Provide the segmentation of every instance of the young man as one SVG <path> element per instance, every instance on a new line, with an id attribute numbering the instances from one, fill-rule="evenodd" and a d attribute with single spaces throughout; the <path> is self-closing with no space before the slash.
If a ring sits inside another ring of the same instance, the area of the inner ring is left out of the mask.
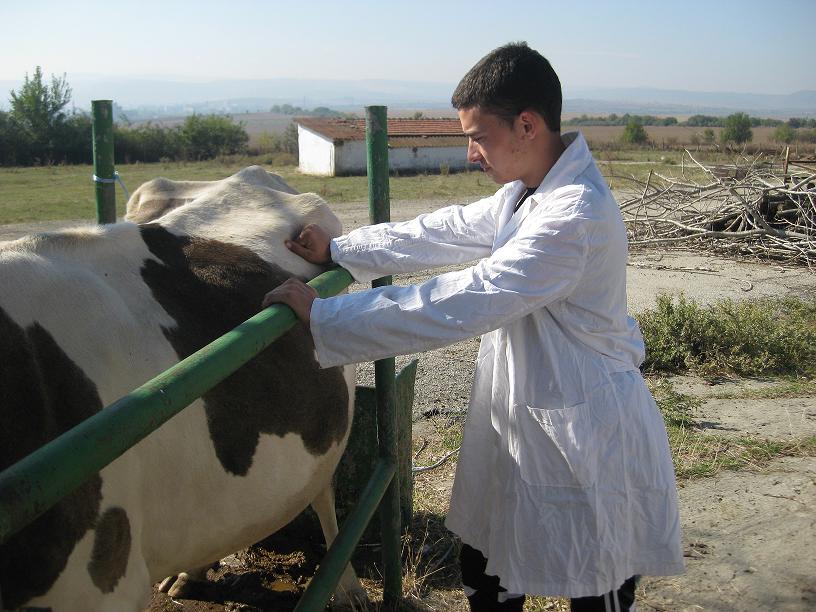
<path id="1" fill-rule="evenodd" d="M 411 287 L 391 286 L 322 300 L 305 284 L 291 280 L 268 294 L 263 303 L 286 302 L 311 329 L 319 362 L 323 367 L 424 351 L 483 334 L 446 526 L 462 539 L 462 579 L 472 610 L 521 610 L 525 593 L 571 598 L 572 610 L 628 610 L 633 603 L 637 575 L 672 575 L 683 571 L 675 481 L 663 420 L 638 370 L 645 352 L 639 329 L 626 312 L 627 235 L 617 205 L 580 134 L 560 134 L 561 90 L 558 78 L 547 60 L 521 42 L 496 49 L 475 65 L 461 81 L 451 99 L 469 141 L 468 158 L 503 186 L 494 196 L 464 207 L 452 206 L 407 222 L 364 227 L 332 241 L 318 226 L 308 226 L 288 248 L 314 263 L 336 261 L 363 282 L 385 275 L 471 261 L 473 266 Z"/>

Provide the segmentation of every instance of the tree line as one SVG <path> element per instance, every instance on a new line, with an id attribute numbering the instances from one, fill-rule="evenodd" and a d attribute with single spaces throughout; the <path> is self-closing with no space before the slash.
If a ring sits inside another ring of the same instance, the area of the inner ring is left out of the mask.
<path id="1" fill-rule="evenodd" d="M 31 78 L 27 74 L 19 91 L 10 91 L 10 111 L 0 111 L 0 166 L 92 163 L 92 122 L 87 112 L 67 111 L 72 92 L 65 77 L 52 76 L 49 84 L 45 80 L 39 65 Z M 115 161 L 121 163 L 212 159 L 221 155 L 248 153 L 249 136 L 241 122 L 237 123 L 229 116 L 193 114 L 176 127 L 166 127 L 150 123 L 134 126 L 116 123 L 114 127 Z M 816 142 L 816 118 L 791 118 L 786 121 L 751 117 L 744 113 L 735 113 L 726 117 L 694 115 L 681 122 L 675 117 L 613 113 L 605 116 L 582 115 L 562 122 L 568 126 L 589 126 L 596 125 L 625 126 L 620 140 L 626 144 L 647 145 L 649 138 L 644 126 L 683 126 L 704 128 L 701 134 L 693 136 L 702 144 L 713 144 L 717 141 L 713 128 L 721 128 L 719 138 L 722 143 L 744 144 L 752 140 L 752 127 L 775 126 L 774 140 L 780 143 Z M 297 127 L 291 123 L 283 135 L 262 134 L 258 142 L 259 153 L 283 153 L 296 162 L 297 148 Z M 286 104 L 272 107 L 273 112 L 293 115 L 344 116 L 325 107 L 308 110 Z"/>
<path id="2" fill-rule="evenodd" d="M 324 106 L 320 106 L 310 110 L 288 104 L 274 105 L 270 108 L 270 112 L 280 114 L 288 115 L 307 116 L 333 118 L 353 117 L 353 114 L 343 113 Z"/>
<path id="3" fill-rule="evenodd" d="M 589 116 L 585 114 L 563 121 L 563 125 L 580 126 L 626 126 L 633 122 L 645 126 L 670 126 L 674 125 L 692 127 L 726 127 L 729 117 L 696 114 L 683 121 L 679 121 L 675 116 L 661 117 L 650 115 L 642 115 L 626 113 L 622 115 L 612 113 L 604 116 Z M 787 120 L 753 117 L 747 115 L 750 127 L 776 127 L 787 125 L 792 129 L 805 128 L 816 129 L 816 118 L 791 118 Z"/>
<path id="4" fill-rule="evenodd" d="M 650 123 L 643 116 L 629 115 L 620 139 L 621 143 L 641 145 L 649 144 L 649 137 L 644 126 L 651 125 L 683 125 L 693 127 L 704 127 L 703 132 L 691 135 L 691 142 L 695 145 L 714 145 L 717 141 L 717 136 L 714 131 L 714 127 L 722 128 L 719 134 L 719 142 L 724 145 L 743 145 L 753 140 L 753 127 L 765 125 L 769 122 L 775 122 L 776 128 L 772 137 L 774 141 L 783 144 L 790 144 L 794 142 L 816 143 L 816 129 L 807 129 L 811 126 L 816 127 L 816 119 L 801 119 L 793 118 L 786 121 L 768 119 L 764 120 L 757 120 L 744 113 L 735 113 L 723 118 L 695 115 L 683 123 Z M 587 123 L 583 125 L 594 125 Z"/>
<path id="5" fill-rule="evenodd" d="M 745 113 L 736 113 L 723 117 L 697 114 L 680 123 L 676 117 L 658 117 L 651 115 L 624 114 L 620 115 L 613 113 L 606 116 L 589 116 L 585 114 L 563 121 L 564 126 L 623 126 L 624 130 L 619 139 L 623 144 L 646 145 L 650 141 L 645 126 L 668 126 L 699 127 L 704 128 L 701 133 L 691 135 L 691 143 L 697 145 L 715 145 L 718 139 L 713 127 L 720 128 L 719 140 L 722 145 L 742 145 L 753 141 L 753 127 L 777 127 L 771 139 L 781 144 L 790 144 L 794 142 L 816 143 L 816 118 L 791 118 L 785 121 L 776 119 L 752 117 Z"/>
<path id="6" fill-rule="evenodd" d="M 30 78 L 27 73 L 19 91 L 10 91 L 10 111 L 0 111 L 0 166 L 23 166 L 67 163 L 72 164 L 92 164 L 92 120 L 88 113 L 68 109 L 72 93 L 65 76 L 57 77 L 52 75 L 50 83 L 46 82 L 39 65 Z M 122 125 L 118 123 L 114 124 L 115 163 L 213 159 L 220 155 L 247 153 L 249 138 L 243 123 L 236 123 L 228 116 L 213 115 L 190 115 L 177 127 L 165 127 L 149 123 L 137 126 Z M 297 155 L 296 127 L 292 124 L 282 136 L 265 135 L 264 152 L 281 152 Z"/>

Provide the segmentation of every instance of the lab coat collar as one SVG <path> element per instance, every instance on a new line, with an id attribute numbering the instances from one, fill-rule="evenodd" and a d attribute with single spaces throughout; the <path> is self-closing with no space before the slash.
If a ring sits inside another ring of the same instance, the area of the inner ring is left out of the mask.
<path id="1" fill-rule="evenodd" d="M 583 135 L 579 132 L 571 132 L 562 135 L 562 141 L 565 146 L 565 150 L 547 174 L 535 195 L 541 194 L 546 195 L 563 186 L 573 184 L 577 176 L 584 172 L 593 160 Z"/>
<path id="2" fill-rule="evenodd" d="M 547 174 L 535 193 L 527 199 L 518 212 L 514 214 L 514 208 L 526 187 L 523 181 L 518 180 L 506 185 L 502 212 L 499 222 L 499 230 L 494 248 L 504 244 L 526 216 L 548 195 L 557 189 L 566 185 L 573 184 L 578 175 L 585 171 L 592 161 L 592 157 L 587 144 L 581 132 L 571 132 L 562 135 L 562 141 L 565 146 L 565 150 Z"/>

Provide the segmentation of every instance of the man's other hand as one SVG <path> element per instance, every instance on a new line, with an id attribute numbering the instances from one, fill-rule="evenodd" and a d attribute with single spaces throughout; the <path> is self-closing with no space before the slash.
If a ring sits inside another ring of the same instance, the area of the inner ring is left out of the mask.
<path id="1" fill-rule="evenodd" d="M 315 224 L 308 224 L 294 240 L 286 240 L 284 245 L 293 252 L 309 262 L 322 265 L 330 263 L 331 259 L 330 247 L 331 237 L 323 228 Z"/>
<path id="2" fill-rule="evenodd" d="M 317 291 L 313 288 L 298 279 L 290 278 L 280 285 L 265 295 L 262 302 L 262 308 L 265 308 L 275 303 L 282 303 L 287 305 L 292 308 L 299 320 L 308 328 L 310 324 L 310 314 L 313 301 L 318 297 Z"/>

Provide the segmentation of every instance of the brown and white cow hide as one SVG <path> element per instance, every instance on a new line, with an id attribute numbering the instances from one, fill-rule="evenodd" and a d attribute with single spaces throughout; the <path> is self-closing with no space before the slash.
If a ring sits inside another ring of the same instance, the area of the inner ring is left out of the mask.
<path id="1" fill-rule="evenodd" d="M 0 469 L 5 468 L 258 312 L 264 293 L 291 275 L 310 279 L 322 270 L 291 254 L 282 244 L 308 223 L 318 223 L 337 236 L 340 222 L 315 194 L 298 195 L 278 177 L 252 166 L 222 181 L 183 183 L 158 179 L 138 188 L 127 206 L 129 222 L 36 235 L 0 245 Z M 0 590 L 5 608 L 34 607 L 62 610 L 142 610 L 156 580 L 210 563 L 268 536 L 313 503 L 329 541 L 337 534 L 330 483 L 348 437 L 352 416 L 354 369 L 319 369 L 308 330 L 299 324 L 259 356 L 153 433 L 0 547 Z M 360 596 L 361 587 L 349 568 L 341 581 L 340 595 Z"/>

